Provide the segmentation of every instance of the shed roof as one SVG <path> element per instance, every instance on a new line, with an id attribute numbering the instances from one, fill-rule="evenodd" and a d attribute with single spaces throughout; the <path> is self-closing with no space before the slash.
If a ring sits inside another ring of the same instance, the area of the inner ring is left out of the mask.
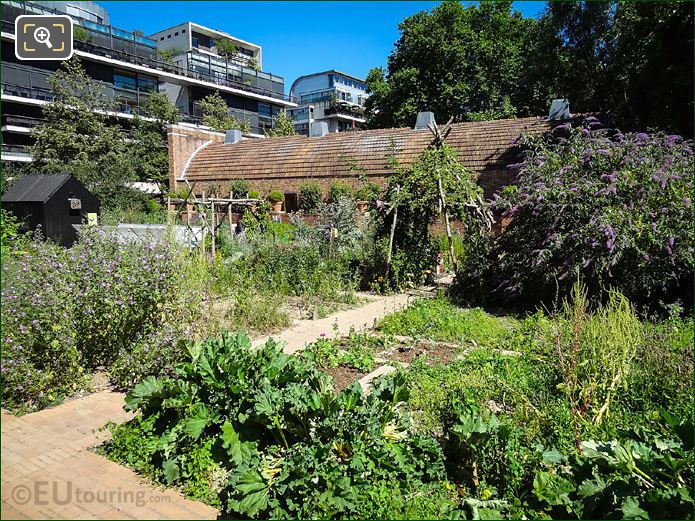
<path id="1" fill-rule="evenodd" d="M 430 130 L 414 130 L 409 127 L 362 131 L 331 133 L 321 137 L 294 136 L 242 141 L 232 144 L 211 144 L 200 150 L 191 160 L 183 175 L 187 180 L 222 181 L 233 179 L 271 179 L 355 177 L 361 174 L 380 177 L 390 175 L 394 158 L 402 166 L 410 165 L 433 140 Z M 499 174 L 506 179 L 510 175 L 506 165 L 517 161 L 520 150 L 513 142 L 523 133 L 538 134 L 548 131 L 559 123 L 538 117 L 478 122 L 454 123 L 446 142 L 457 150 L 459 160 L 469 169 L 478 174 Z"/>
<path id="2" fill-rule="evenodd" d="M 70 174 L 39 174 L 37 175 L 29 175 L 21 177 L 14 185 L 10 187 L 2 197 L 2 202 L 45 202 L 65 183 L 72 177 Z"/>

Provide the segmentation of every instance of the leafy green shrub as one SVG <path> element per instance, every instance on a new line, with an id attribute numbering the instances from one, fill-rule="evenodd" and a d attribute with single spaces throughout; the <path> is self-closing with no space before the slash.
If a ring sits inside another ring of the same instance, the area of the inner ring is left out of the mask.
<path id="1" fill-rule="evenodd" d="M 645 325 L 645 331 L 642 343 L 637 349 L 629 376 L 628 392 L 621 393 L 621 398 L 630 410 L 640 412 L 645 416 L 650 416 L 659 410 L 667 410 L 679 417 L 686 417 L 692 411 L 693 355 L 693 319 L 684 320 L 672 318 L 664 322 Z"/>
<path id="2" fill-rule="evenodd" d="M 358 200 L 365 201 L 369 203 L 374 203 L 378 199 L 380 194 L 382 190 L 380 186 L 374 182 L 370 182 L 363 185 L 355 192 L 355 196 Z"/>
<path id="3" fill-rule="evenodd" d="M 308 182 L 301 184 L 299 188 L 299 206 L 302 211 L 309 213 L 314 212 L 322 201 L 322 189 L 318 182 L 314 181 L 308 181 Z"/>
<path id="4" fill-rule="evenodd" d="M 198 309 L 199 299 L 195 294 L 176 292 L 181 282 L 179 252 L 167 245 L 150 246 L 137 243 L 122 244 L 117 239 L 86 231 L 75 246 L 68 250 L 46 243 L 33 243 L 32 250 L 17 258 L 17 267 L 3 266 L 4 274 L 2 327 L 3 331 L 3 401 L 7 407 L 42 408 L 60 397 L 72 394 L 85 386 L 85 374 L 99 366 L 112 366 L 112 376 L 119 385 L 130 386 L 145 374 L 158 374 L 169 369 L 177 357 L 176 340 L 191 333 L 190 324 Z"/>
<path id="5" fill-rule="evenodd" d="M 556 334 L 557 355 L 564 380 L 561 390 L 566 394 L 571 408 L 577 417 L 598 425 L 608 414 L 614 397 L 620 388 L 627 384 L 636 350 L 642 341 L 643 329 L 626 298 L 618 292 L 612 291 L 607 304 L 589 313 L 586 289 L 579 283 L 575 283 L 571 301 L 564 301 L 563 314 L 558 323 Z"/>
<path id="6" fill-rule="evenodd" d="M 249 183 L 244 180 L 231 180 L 229 188 L 231 193 L 231 197 L 235 199 L 245 199 L 249 193 L 250 187 Z"/>
<path id="7" fill-rule="evenodd" d="M 36 243 L 32 252 L 25 252 L 11 261 L 17 263 L 16 267 L 4 260 L 3 264 L 2 317 L 2 391 L 3 407 L 11 409 L 36 409 L 45 407 L 86 387 L 87 381 L 82 356 L 77 344 L 78 331 L 73 321 L 79 310 L 76 300 L 81 290 L 78 278 L 70 273 L 72 264 L 68 250 L 48 243 Z"/>
<path id="8" fill-rule="evenodd" d="M 622 440 L 611 440 L 607 442 L 587 441 L 582 443 L 580 455 L 567 457 L 555 451 L 548 451 L 545 458 L 546 468 L 538 471 L 533 482 L 533 492 L 540 505 L 540 510 L 557 518 L 614 519 L 618 518 L 641 519 L 663 518 L 674 519 L 685 519 L 692 518 L 694 510 L 692 495 L 693 473 L 693 437 L 691 420 L 680 423 L 669 415 L 665 415 L 671 432 L 665 436 L 637 427 Z"/>
<path id="9" fill-rule="evenodd" d="M 272 203 L 278 203 L 284 201 L 285 197 L 284 195 L 285 194 L 280 191 L 274 190 L 268 193 L 268 200 Z"/>
<path id="10" fill-rule="evenodd" d="M 530 307 L 542 302 L 550 305 L 558 293 L 561 298 L 568 294 L 574 280 L 580 276 L 593 296 L 608 288 L 619 290 L 634 303 L 655 309 L 680 300 L 688 309 L 692 304 L 693 255 L 692 240 L 692 143 L 678 136 L 646 133 L 626 134 L 588 128 L 569 129 L 567 124 L 555 132 L 569 131 L 561 139 L 529 138 L 524 141 L 531 151 L 524 163 L 510 166 L 519 170 L 517 190 L 507 190 L 499 194 L 495 206 L 513 220 L 506 231 L 491 242 L 489 251 L 480 250 L 481 255 L 488 255 L 490 260 L 482 274 L 462 265 L 460 276 L 475 285 L 482 279 L 491 301 L 513 303 Z M 590 119 L 589 126 L 597 126 L 597 121 Z"/>
<path id="11" fill-rule="evenodd" d="M 339 181 L 333 181 L 330 186 L 327 199 L 329 203 L 336 203 L 341 199 L 346 198 L 353 199 L 353 192 L 351 187 L 346 183 Z"/>
<path id="12" fill-rule="evenodd" d="M 13 249 L 19 247 L 30 239 L 27 232 L 22 233 L 22 223 L 10 212 L 0 208 L 0 225 L 1 243 L 0 258 L 10 255 Z"/>
<path id="13" fill-rule="evenodd" d="M 256 191 L 249 191 L 248 193 L 248 197 L 251 199 L 260 199 L 261 196 L 260 192 Z"/>
<path id="14" fill-rule="evenodd" d="M 139 412 L 135 419 L 113 429 L 113 440 L 104 449 L 110 458 L 143 471 L 156 480 L 189 488 L 191 480 L 205 486 L 205 476 L 218 475 L 219 491 L 209 485 L 197 497 L 216 493 L 224 510 L 244 517 L 299 518 L 353 517 L 356 512 L 370 512 L 379 507 L 372 492 L 374 483 L 397 483 L 404 496 L 445 478 L 441 449 L 433 439 L 408 433 L 408 419 L 398 407 L 405 395 L 401 383 L 395 379 L 381 386 L 365 399 L 357 385 L 334 396 L 329 377 L 300 357 L 282 354 L 280 346 L 271 341 L 254 350 L 243 332 L 189 345 L 189 359 L 177 367 L 177 377 L 166 379 L 146 378 L 126 396 L 126 409 Z"/>

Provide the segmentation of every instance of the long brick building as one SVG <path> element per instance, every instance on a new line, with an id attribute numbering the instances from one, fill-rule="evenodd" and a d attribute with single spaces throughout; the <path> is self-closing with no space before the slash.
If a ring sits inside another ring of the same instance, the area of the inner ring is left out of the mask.
<path id="1" fill-rule="evenodd" d="M 391 172 L 394 158 L 402 166 L 408 166 L 432 142 L 432 133 L 426 128 L 397 128 L 325 134 L 320 136 L 295 136 L 250 140 L 210 132 L 174 126 L 169 131 L 170 186 L 172 190 L 195 183 L 195 192 L 200 193 L 215 186 L 223 193 L 228 191 L 230 181 L 240 179 L 247 180 L 252 189 L 264 194 L 274 189 L 286 193 L 286 210 L 293 210 L 300 185 L 308 180 L 316 180 L 326 192 L 333 181 L 338 180 L 357 186 L 362 178 L 383 185 Z M 513 182 L 515 176 L 506 166 L 520 160 L 521 149 L 514 143 L 522 133 L 538 134 L 547 132 L 560 122 L 538 117 L 479 122 L 455 123 L 446 142 L 457 150 L 459 160 L 469 169 L 478 175 L 478 181 L 489 198 L 499 188 Z"/>

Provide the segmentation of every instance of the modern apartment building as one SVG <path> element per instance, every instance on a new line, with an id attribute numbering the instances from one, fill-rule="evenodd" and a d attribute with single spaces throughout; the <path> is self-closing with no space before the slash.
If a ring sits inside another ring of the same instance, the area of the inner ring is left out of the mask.
<path id="1" fill-rule="evenodd" d="M 290 90 L 290 96 L 297 99 L 298 107 L 288 111 L 292 118 L 296 131 L 301 134 L 308 135 L 311 123 L 317 121 L 327 122 L 329 133 L 362 128 L 365 122 L 363 105 L 367 97 L 367 87 L 363 80 L 335 70 L 330 70 L 298 77 L 293 83 Z"/>
<path id="2" fill-rule="evenodd" d="M 116 100 L 118 107 L 117 118 L 126 126 L 152 91 L 164 90 L 180 109 L 184 124 L 201 126 L 200 99 L 218 90 L 236 117 L 250 122 L 251 132 L 248 137 L 260 137 L 272 124 L 272 116 L 284 109 L 297 107 L 284 92 L 284 79 L 261 70 L 262 47 L 238 39 L 224 33 L 188 22 L 145 38 L 140 31 L 126 31 L 109 25 L 109 14 L 98 4 L 91 2 L 28 2 L 10 0 L 2 5 L 2 161 L 31 161 L 26 147 L 31 143 L 30 129 L 42 119 L 41 106 L 53 98 L 47 79 L 59 66 L 60 62 L 44 61 L 21 62 L 14 55 L 14 26 L 16 17 L 23 14 L 68 14 L 74 19 L 74 25 L 82 28 L 74 43 L 75 52 L 90 77 L 102 84 L 106 95 Z M 227 62 L 216 54 L 215 41 L 226 38 L 236 45 L 238 55 Z"/>

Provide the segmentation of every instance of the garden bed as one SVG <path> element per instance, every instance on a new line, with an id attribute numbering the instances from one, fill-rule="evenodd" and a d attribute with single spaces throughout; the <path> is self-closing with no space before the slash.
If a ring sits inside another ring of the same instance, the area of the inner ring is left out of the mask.
<path id="1" fill-rule="evenodd" d="M 447 363 L 460 357 L 463 353 L 463 348 L 459 345 L 443 342 L 413 339 L 410 341 L 402 340 L 386 349 L 377 353 L 377 357 L 381 359 L 409 364 L 419 357 L 423 355 L 426 364 Z"/>
<path id="2" fill-rule="evenodd" d="M 353 367 L 342 365 L 334 367 L 327 367 L 321 368 L 321 370 L 332 377 L 334 381 L 334 388 L 336 393 L 337 393 L 351 386 L 351 385 L 365 376 L 370 373 L 366 371 L 361 371 Z"/>

